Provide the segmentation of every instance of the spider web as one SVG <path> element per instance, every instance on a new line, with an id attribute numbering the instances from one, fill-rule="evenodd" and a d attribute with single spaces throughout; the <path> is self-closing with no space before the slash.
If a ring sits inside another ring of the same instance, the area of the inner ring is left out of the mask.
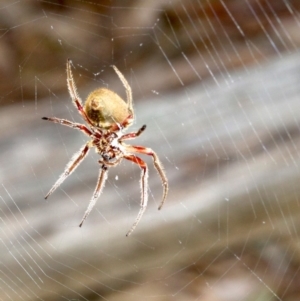
<path id="1" fill-rule="evenodd" d="M 299 284 L 300 150 L 300 107 L 299 2 L 294 0 L 114 1 L 66 1 L 2 1 L 0 5 L 1 43 L 0 67 L 2 71 L 0 109 L 1 135 L 0 203 L 1 237 L 0 300 L 200 300 L 204 301 L 299 300 Z M 140 171 L 136 165 L 123 161 L 115 168 L 109 170 L 108 180 L 96 205 L 82 228 L 78 227 L 95 187 L 99 168 L 97 155 L 92 151 L 74 173 L 45 202 L 44 197 L 61 173 L 72 156 L 86 141 L 86 137 L 77 131 L 41 120 L 43 116 L 52 116 L 82 122 L 67 93 L 65 65 L 68 57 L 72 60 L 74 77 L 81 97 L 85 99 L 89 92 L 100 86 L 114 90 L 125 99 L 126 95 L 123 87 L 110 65 L 116 65 L 128 80 L 133 90 L 136 119 L 130 130 L 134 131 L 147 124 L 146 132 L 130 143 L 150 147 L 157 152 L 165 168 L 170 186 L 169 196 L 162 210 L 158 211 L 162 193 L 161 183 L 150 158 L 143 157 L 149 166 L 149 203 L 142 220 L 129 238 L 124 237 L 138 214 L 140 198 Z"/>

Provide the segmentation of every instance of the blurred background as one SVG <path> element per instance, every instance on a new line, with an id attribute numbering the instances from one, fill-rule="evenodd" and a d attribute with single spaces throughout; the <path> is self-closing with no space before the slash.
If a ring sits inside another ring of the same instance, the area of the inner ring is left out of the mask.
<path id="1" fill-rule="evenodd" d="M 193 0 L 95 1 L 63 0 L 38 1 L 28 0 L 14 1 L 0 0 L 0 217 L 1 229 L 0 244 L 1 256 L 0 279 L 1 300 L 120 300 L 283 301 L 300 300 L 300 247 L 299 243 L 300 209 L 300 34 L 300 2 L 295 0 Z M 136 119 L 129 131 L 135 131 L 146 123 L 148 129 L 139 137 L 129 143 L 150 147 L 157 152 L 165 168 L 170 187 L 168 198 L 162 210 L 158 211 L 162 193 L 161 183 L 150 158 L 143 156 L 149 167 L 149 204 L 141 221 L 130 237 L 125 237 L 139 212 L 140 194 L 140 170 L 136 165 L 123 161 L 115 168 L 110 169 L 107 183 L 94 209 L 82 227 L 78 227 L 95 187 L 99 170 L 98 156 L 93 150 L 72 175 L 45 202 L 44 197 L 72 157 L 88 139 L 81 132 L 42 120 L 42 116 L 63 118 L 83 123 L 68 94 L 65 71 L 67 58 L 71 58 L 74 77 L 82 100 L 94 89 L 102 86 L 114 90 L 125 99 L 126 92 L 110 65 L 117 65 L 132 87 Z"/>

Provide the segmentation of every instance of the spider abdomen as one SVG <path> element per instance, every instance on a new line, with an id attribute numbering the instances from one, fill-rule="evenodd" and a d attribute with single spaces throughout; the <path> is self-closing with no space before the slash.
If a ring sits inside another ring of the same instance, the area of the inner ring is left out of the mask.
<path id="1" fill-rule="evenodd" d="M 100 88 L 90 93 L 84 105 L 84 109 L 91 122 L 96 126 L 105 129 L 109 129 L 113 125 L 117 123 L 122 124 L 130 114 L 128 106 L 119 95 L 112 91 L 108 89 L 104 88 Z"/>

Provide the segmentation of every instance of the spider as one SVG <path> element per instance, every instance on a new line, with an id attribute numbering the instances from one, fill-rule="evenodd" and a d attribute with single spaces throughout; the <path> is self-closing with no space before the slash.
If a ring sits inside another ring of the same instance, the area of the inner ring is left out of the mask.
<path id="1" fill-rule="evenodd" d="M 114 92 L 105 88 L 100 88 L 90 93 L 85 102 L 84 107 L 77 91 L 71 68 L 71 60 L 67 59 L 67 84 L 69 93 L 73 103 L 81 116 L 87 125 L 77 123 L 64 119 L 53 117 L 44 117 L 41 119 L 46 120 L 79 130 L 91 138 L 71 159 L 63 172 L 45 197 L 46 200 L 80 164 L 88 154 L 90 148 L 95 147 L 95 151 L 100 155 L 100 170 L 95 190 L 79 226 L 80 228 L 93 208 L 103 189 L 109 168 L 118 165 L 123 158 L 137 164 L 141 169 L 141 196 L 140 209 L 135 221 L 125 236 L 129 236 L 134 230 L 141 219 L 146 209 L 148 200 L 148 168 L 146 163 L 140 158 L 133 153 L 145 154 L 151 156 L 155 167 L 161 179 L 163 187 L 163 193 L 162 200 L 158 209 L 160 210 L 165 202 L 168 190 L 168 182 L 161 163 L 156 153 L 150 148 L 125 144 L 123 141 L 133 139 L 139 136 L 146 128 L 145 124 L 136 132 L 131 132 L 124 135 L 123 130 L 129 127 L 134 120 L 134 112 L 132 102 L 132 93 L 131 88 L 126 79 L 116 66 L 112 66 L 126 90 L 127 102 Z"/>

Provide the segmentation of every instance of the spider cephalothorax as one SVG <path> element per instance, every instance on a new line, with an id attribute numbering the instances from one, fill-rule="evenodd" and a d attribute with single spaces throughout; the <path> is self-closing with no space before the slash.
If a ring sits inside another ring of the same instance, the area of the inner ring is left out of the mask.
<path id="1" fill-rule="evenodd" d="M 112 91 L 104 88 L 97 89 L 90 94 L 83 107 L 80 97 L 77 92 L 71 69 L 71 61 L 67 60 L 67 84 L 70 95 L 74 104 L 84 120 L 86 121 L 87 125 L 72 122 L 65 119 L 43 117 L 42 119 L 47 120 L 67 126 L 84 132 L 90 139 L 72 158 L 59 178 L 48 193 L 45 198 L 48 198 L 55 190 L 76 168 L 88 154 L 90 148 L 95 147 L 96 151 L 100 156 L 100 171 L 99 176 L 95 190 L 91 200 L 80 224 L 81 226 L 93 208 L 101 192 L 107 178 L 107 172 L 109 167 L 115 166 L 124 158 L 138 165 L 141 169 L 141 188 L 142 192 L 141 201 L 141 207 L 137 217 L 133 225 L 126 235 L 130 235 L 140 220 L 147 206 L 148 198 L 148 168 L 145 162 L 133 153 L 138 153 L 152 156 L 154 165 L 160 176 L 163 186 L 163 197 L 159 209 L 161 209 L 165 201 L 168 190 L 168 182 L 158 157 L 154 151 L 147 147 L 128 145 L 123 141 L 138 137 L 146 128 L 145 124 L 136 132 L 123 134 L 122 130 L 130 126 L 134 119 L 134 113 L 132 105 L 132 95 L 131 88 L 127 81 L 119 70 L 114 65 L 113 68 L 119 77 L 125 88 L 127 97 L 127 104 L 122 98 Z"/>

